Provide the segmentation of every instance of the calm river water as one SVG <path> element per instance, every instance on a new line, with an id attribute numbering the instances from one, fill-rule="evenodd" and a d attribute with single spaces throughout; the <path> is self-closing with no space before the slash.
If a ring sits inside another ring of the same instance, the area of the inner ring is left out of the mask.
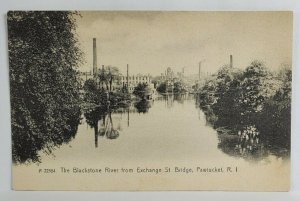
<path id="1" fill-rule="evenodd" d="M 241 154 L 238 143 L 225 148 L 216 131 L 208 124 L 202 111 L 196 105 L 196 100 L 190 95 L 170 96 L 160 96 L 148 102 L 141 102 L 132 104 L 129 109 L 121 109 L 99 120 L 96 129 L 88 124 L 84 114 L 75 137 L 69 144 L 65 144 L 53 151 L 51 155 L 41 152 L 41 164 L 19 165 L 14 167 L 15 184 L 21 188 L 24 184 L 20 180 L 24 181 L 29 178 L 33 180 L 27 185 L 33 188 L 48 189 L 50 184 L 40 182 L 43 178 L 33 175 L 42 167 L 59 169 L 61 167 L 113 167 L 117 168 L 124 167 L 133 168 L 140 167 L 158 168 L 179 166 L 180 167 L 225 167 L 239 168 L 234 177 L 227 174 L 207 176 L 198 174 L 185 177 L 189 183 L 191 178 L 203 180 L 204 183 L 198 183 L 187 189 L 234 189 L 254 190 L 258 188 L 265 188 L 269 190 L 276 190 L 288 186 L 289 164 L 280 158 L 271 155 L 262 157 L 256 154 L 259 160 L 249 160 Z M 154 189 L 151 181 L 154 177 L 149 177 L 149 182 L 136 175 L 140 179 L 117 177 L 106 177 L 102 175 L 100 180 L 93 178 L 95 183 L 94 189 L 124 189 L 123 185 L 128 184 L 128 189 L 136 189 L 138 185 L 143 189 Z M 89 190 L 93 189 L 86 177 L 73 178 L 78 180 L 77 184 L 64 175 L 59 174 L 55 176 L 44 178 L 55 183 L 55 189 L 82 189 L 85 184 Z M 167 183 L 160 183 L 154 187 L 161 189 L 186 189 L 187 185 L 182 183 L 172 187 L 174 177 L 166 175 Z M 66 177 L 61 188 L 55 179 Z M 120 187 L 116 186 L 112 179 L 120 179 Z M 237 183 L 234 184 L 229 183 L 220 186 L 225 180 Z M 246 187 L 254 183 L 250 189 Z M 282 178 L 275 176 L 281 174 Z M 104 183 L 96 183 L 101 180 Z M 278 185 L 273 186 L 274 182 Z M 143 181 L 144 183 L 135 183 Z M 241 184 L 245 184 L 244 188 Z"/>
<path id="2" fill-rule="evenodd" d="M 220 136 L 207 122 L 204 114 L 197 106 L 195 99 L 192 95 L 168 95 L 160 96 L 150 101 L 143 101 L 132 104 L 129 109 L 119 109 L 99 119 L 97 126 L 91 126 L 83 115 L 82 120 L 74 139 L 68 144 L 63 145 L 55 150 L 52 155 L 49 155 L 41 153 L 41 159 L 42 163 L 48 160 L 76 160 L 78 159 L 90 161 L 104 160 L 105 161 L 122 159 L 146 161 L 157 160 L 163 161 L 174 160 L 198 160 L 211 160 L 215 158 L 233 157 L 257 160 L 261 160 L 269 155 L 263 151 L 261 145 L 255 141 L 251 150 L 247 144 L 242 150 L 241 145 L 233 135 L 226 138 Z"/>

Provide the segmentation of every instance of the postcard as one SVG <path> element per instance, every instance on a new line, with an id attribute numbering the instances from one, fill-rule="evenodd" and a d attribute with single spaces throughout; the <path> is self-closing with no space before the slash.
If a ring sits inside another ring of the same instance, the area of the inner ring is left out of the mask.
<path id="1" fill-rule="evenodd" d="M 96 191 L 163 191 L 167 190 L 260 191 L 288 191 L 290 186 L 291 102 L 293 13 L 288 11 L 192 11 L 9 11 L 7 16 L 11 109 L 12 149 L 12 189 L 17 190 L 73 190 Z"/>

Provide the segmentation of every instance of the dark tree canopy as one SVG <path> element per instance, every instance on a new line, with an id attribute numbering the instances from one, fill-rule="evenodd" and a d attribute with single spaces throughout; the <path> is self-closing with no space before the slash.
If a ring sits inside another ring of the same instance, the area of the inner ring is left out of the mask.
<path id="1" fill-rule="evenodd" d="M 158 92 L 162 93 L 166 93 L 167 91 L 167 87 L 166 82 L 162 82 L 162 83 L 158 85 L 157 90 Z"/>
<path id="2" fill-rule="evenodd" d="M 176 82 L 174 82 L 174 91 L 173 89 L 174 93 L 185 93 L 186 91 L 186 90 L 182 82 L 178 81 Z"/>
<path id="3" fill-rule="evenodd" d="M 148 84 L 144 83 L 139 83 L 134 89 L 133 94 L 138 97 L 142 99 L 145 99 L 147 95 L 149 95 L 151 93 L 151 89 L 149 88 Z"/>
<path id="4" fill-rule="evenodd" d="M 199 88 L 199 103 L 205 114 L 208 121 L 217 129 L 228 129 L 234 134 L 251 132 L 252 133 L 257 130 L 260 134 L 260 139 L 269 150 L 271 152 L 279 156 L 289 154 L 290 147 L 291 113 L 291 87 L 292 75 L 290 67 L 285 68 L 278 72 L 271 72 L 265 67 L 263 62 L 258 61 L 254 61 L 243 71 L 225 66 L 222 68 Z M 220 138 L 221 142 L 220 146 L 225 148 L 228 141 Z"/>
<path id="5" fill-rule="evenodd" d="M 12 137 L 13 145 L 12 150 L 14 162 L 38 161 L 39 159 L 37 152 L 42 149 L 51 152 L 52 147 L 69 140 L 75 133 L 80 114 L 79 105 L 80 100 L 79 93 L 79 83 L 76 69 L 81 60 L 81 52 L 78 47 L 75 32 L 75 21 L 73 12 L 52 11 L 30 12 L 14 11 L 7 14 L 9 36 L 8 40 L 9 52 L 10 78 L 12 133 Z"/>

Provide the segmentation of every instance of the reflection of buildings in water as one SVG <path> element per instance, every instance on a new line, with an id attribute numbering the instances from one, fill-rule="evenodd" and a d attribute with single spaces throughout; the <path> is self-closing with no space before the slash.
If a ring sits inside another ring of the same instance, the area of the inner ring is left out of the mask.
<path id="1" fill-rule="evenodd" d="M 167 94 L 163 95 L 163 98 L 165 103 L 165 107 L 168 108 L 172 108 L 174 100 L 174 95 L 172 94 Z"/>
<path id="2" fill-rule="evenodd" d="M 165 107 L 168 108 L 172 108 L 175 101 L 181 104 L 182 104 L 186 103 L 184 102 L 188 100 L 193 100 L 193 95 L 187 94 L 188 93 L 180 94 L 167 93 L 167 94 L 160 95 L 162 96 L 157 99 L 163 99 L 165 103 Z"/>
<path id="3" fill-rule="evenodd" d="M 89 112 L 94 115 L 89 114 L 89 115 L 85 114 L 86 119 L 88 118 L 90 119 L 85 121 L 95 130 L 94 135 L 95 133 L 95 147 L 98 147 L 98 143 L 99 137 L 104 137 L 104 136 L 108 139 L 115 139 L 119 137 L 120 133 L 123 129 L 124 126 L 130 127 L 130 113 L 147 113 L 151 107 L 155 100 L 142 100 L 137 102 L 132 102 L 128 107 L 124 108 L 118 108 L 110 112 L 104 111 L 99 111 Z M 162 96 L 158 96 L 156 100 L 160 100 L 164 100 L 166 104 L 166 107 L 171 108 L 173 105 L 174 101 L 181 103 L 192 98 L 193 97 L 186 94 L 170 94 Z M 98 122 L 96 123 L 91 123 L 92 122 Z"/>
<path id="4" fill-rule="evenodd" d="M 181 104 L 184 104 L 187 100 L 191 100 L 193 99 L 193 95 L 189 95 L 188 93 L 182 93 L 178 94 L 174 94 L 174 101 L 176 101 Z"/>
<path id="5" fill-rule="evenodd" d="M 127 112 L 127 125 L 129 128 L 130 124 L 130 120 L 128 119 L 130 119 L 130 115 L 128 114 L 130 114 L 129 109 L 128 107 Z"/>

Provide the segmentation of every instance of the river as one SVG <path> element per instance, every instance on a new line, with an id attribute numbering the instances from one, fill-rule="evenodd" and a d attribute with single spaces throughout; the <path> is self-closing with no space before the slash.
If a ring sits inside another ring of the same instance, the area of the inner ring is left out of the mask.
<path id="1" fill-rule="evenodd" d="M 139 167 L 146 168 L 181 167 L 194 168 L 199 167 L 208 168 L 231 167 L 238 170 L 233 176 L 225 174 L 208 177 L 202 174 L 196 175 L 183 175 L 177 186 L 173 174 L 163 176 L 164 181 L 159 181 L 157 185 L 153 186 L 150 180 L 159 180 L 159 178 L 147 176 L 148 181 L 138 175 L 129 178 L 117 177 L 108 177 L 102 176 L 99 183 L 92 179 L 96 183 L 92 187 L 85 176 L 76 176 L 79 182 L 75 183 L 64 175 L 59 174 L 53 177 L 46 176 L 47 180 L 56 183 L 54 189 L 75 189 L 96 190 L 100 188 L 105 190 L 118 189 L 126 189 L 130 190 L 139 189 L 151 190 L 160 189 L 204 189 L 228 190 L 232 189 L 253 190 L 261 188 L 269 190 L 276 190 L 288 186 L 289 162 L 273 155 L 266 155 L 254 154 L 255 161 L 242 154 L 230 154 L 235 152 L 240 153 L 238 144 L 224 149 L 222 142 L 217 132 L 207 122 L 204 114 L 197 106 L 193 95 L 159 96 L 154 100 L 132 104 L 129 109 L 120 109 L 99 120 L 96 128 L 89 125 L 84 115 L 83 116 L 75 138 L 68 143 L 57 148 L 49 155 L 44 152 L 40 152 L 41 164 L 18 165 L 13 168 L 15 178 L 18 174 L 18 179 L 13 181 L 21 188 L 25 184 L 19 180 L 31 178 L 31 182 L 26 183 L 27 186 L 43 189 L 49 188 L 50 183 L 38 184 L 42 179 L 31 175 L 42 167 L 55 168 L 58 172 L 60 167 L 104 167 L 118 168 L 122 167 L 133 168 Z M 192 179 L 198 178 L 204 182 L 187 183 Z M 64 183 L 55 182 L 55 178 L 66 178 Z M 117 186 L 113 179 L 120 179 Z M 127 181 L 127 187 L 123 186 Z M 238 149 L 229 151 L 227 149 Z M 283 176 L 278 178 L 278 174 Z"/>
<path id="2" fill-rule="evenodd" d="M 113 129 L 119 133 L 119 136 L 113 139 L 99 132 L 112 125 L 108 114 L 105 118 L 105 124 L 102 119 L 98 121 L 98 134 L 95 134 L 95 128 L 91 128 L 84 117 L 84 115 L 75 138 L 67 145 L 61 147 L 54 151 L 52 155 L 42 154 L 41 158 L 42 164 L 45 160 L 60 159 L 65 160 L 67 159 L 72 161 L 81 158 L 88 161 L 93 160 L 105 160 L 105 161 L 125 159 L 129 160 L 132 159 L 143 161 L 156 160 L 175 160 L 187 159 L 192 160 L 201 158 L 202 159 L 221 158 L 226 156 L 222 151 L 217 148 L 219 142 L 216 131 L 207 125 L 205 117 L 203 113 L 196 105 L 193 96 L 181 95 L 177 97 L 171 95 L 163 97 L 159 97 L 154 100 L 149 101 L 140 107 L 134 104 L 129 109 L 121 109 L 111 114 Z"/>

